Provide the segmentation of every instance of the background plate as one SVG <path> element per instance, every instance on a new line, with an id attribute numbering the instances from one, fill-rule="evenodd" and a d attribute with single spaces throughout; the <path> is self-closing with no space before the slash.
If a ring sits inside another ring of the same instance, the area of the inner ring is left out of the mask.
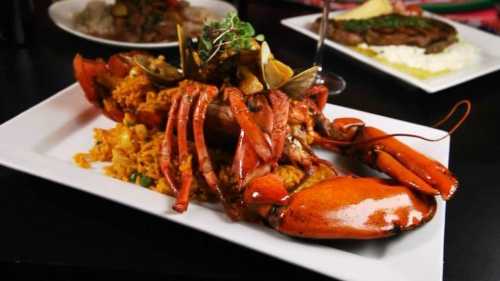
<path id="1" fill-rule="evenodd" d="M 76 30 L 73 26 L 73 15 L 78 12 L 82 11 L 90 0 L 67 0 L 63 1 L 59 1 L 52 4 L 49 8 L 49 16 L 56 25 L 65 31 L 82 38 L 99 43 L 109 45 L 132 48 L 140 48 L 144 49 L 170 47 L 176 46 L 179 44 L 175 41 L 169 42 L 147 43 L 136 43 L 112 40 L 94 36 Z M 224 17 L 227 13 L 232 11 L 236 12 L 236 9 L 229 3 L 217 0 L 188 0 L 189 3 L 194 6 L 199 6 L 207 8 L 219 17 Z M 108 3 L 114 3 L 114 0 L 104 0 Z"/>
<path id="2" fill-rule="evenodd" d="M 80 168 L 72 163 L 72 157 L 75 153 L 88 150 L 92 145 L 92 131 L 94 127 L 108 128 L 113 126 L 113 122 L 102 115 L 98 110 L 86 101 L 79 85 L 74 84 L 43 102 L 1 125 L 0 164 L 114 201 L 119 203 L 198 230 L 326 275 L 344 280 L 421 281 L 437 281 L 442 279 L 445 209 L 445 203 L 438 199 L 438 210 L 433 220 L 416 230 L 388 239 L 373 241 L 332 241 L 320 243 L 290 238 L 261 225 L 231 222 L 222 212 L 194 203 L 190 204 L 188 212 L 181 215 L 171 211 L 172 198 L 141 187 L 104 176 L 99 169 L 89 170 Z M 355 116 L 390 133 L 412 133 L 432 138 L 442 136 L 445 132 L 431 128 L 338 106 L 328 104 L 325 110 L 328 117 Z M 420 151 L 447 165 L 449 149 L 449 138 L 432 143 L 406 137 L 403 141 Z M 349 163 L 346 159 L 319 151 L 322 157 L 341 167 Z M 368 169 L 364 172 L 360 165 L 353 165 L 363 173 L 372 174 Z M 159 246 L 168 251 L 168 245 Z M 189 249 L 195 254 L 196 249 Z"/>
<path id="3" fill-rule="evenodd" d="M 426 16 L 434 17 L 440 20 L 448 23 L 456 28 L 460 38 L 467 42 L 472 44 L 478 48 L 480 53 L 480 59 L 478 63 L 460 70 L 454 71 L 432 79 L 421 80 L 387 65 L 381 63 L 374 59 L 359 53 L 351 48 L 327 39 L 325 44 L 339 51 L 375 68 L 400 79 L 408 83 L 420 88 L 429 93 L 434 93 L 459 84 L 473 79 L 500 69 L 500 37 L 492 35 L 474 28 L 458 23 L 440 17 L 429 13 L 425 13 Z M 282 24 L 305 35 L 318 41 L 318 36 L 315 32 L 311 31 L 310 26 L 320 14 L 307 15 L 289 18 L 282 20 Z M 343 12 L 335 12 L 330 15 L 332 16 Z"/>

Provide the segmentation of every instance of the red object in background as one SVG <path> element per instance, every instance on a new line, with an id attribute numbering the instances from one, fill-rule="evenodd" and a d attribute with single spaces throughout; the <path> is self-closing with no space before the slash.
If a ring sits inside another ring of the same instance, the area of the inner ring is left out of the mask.
<path id="1" fill-rule="evenodd" d="M 500 20 L 497 8 L 492 5 L 488 8 L 464 12 L 448 13 L 438 13 L 440 16 L 469 25 L 500 35 Z M 359 5 L 362 1 L 354 0 L 345 0 L 341 2 L 333 1 L 331 5 L 332 10 L 342 10 L 354 8 Z M 455 0 L 403 0 L 408 7 L 412 6 L 413 7 L 420 4 L 439 3 L 451 3 Z M 321 6 L 323 1 L 324 0 L 287 0 L 289 1 L 301 3 L 306 5 Z"/>
<path id="2" fill-rule="evenodd" d="M 440 15 L 452 20 L 467 24 L 473 26 L 482 28 L 500 35 L 500 21 L 497 9 L 495 8 L 490 8 L 468 12 L 450 13 Z"/>
<path id="3" fill-rule="evenodd" d="M 440 15 L 453 20 L 469 23 L 474 23 L 474 22 L 482 24 L 495 24 L 498 20 L 498 14 L 496 8 L 490 8 L 486 9 L 467 12 L 452 13 L 444 14 Z"/>

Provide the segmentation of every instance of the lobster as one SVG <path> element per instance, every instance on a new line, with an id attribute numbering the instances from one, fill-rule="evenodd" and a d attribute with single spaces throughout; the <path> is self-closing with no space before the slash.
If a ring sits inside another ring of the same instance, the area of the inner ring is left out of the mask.
<path id="1" fill-rule="evenodd" d="M 262 222 L 284 234 L 297 237 L 321 239 L 372 239 L 386 237 L 415 228 L 432 219 L 436 211 L 436 195 L 447 201 L 457 191 L 458 181 L 446 167 L 401 142 L 394 137 L 355 118 L 338 118 L 331 121 L 321 113 L 327 101 L 328 91 L 324 86 L 302 83 L 310 77 L 308 70 L 294 77 L 287 77 L 279 86 L 245 85 L 234 86 L 226 81 L 216 81 L 186 68 L 187 57 L 181 57 L 184 63 L 182 71 L 145 53 L 133 52 L 111 56 L 109 61 L 86 59 L 77 54 L 73 62 L 75 75 L 87 99 L 102 110 L 103 114 L 120 123 L 126 114 L 131 114 L 148 127 L 165 129 L 160 156 L 161 170 L 176 198 L 173 209 L 181 213 L 187 210 L 193 173 L 196 169 L 201 173 L 208 188 L 222 204 L 226 212 L 232 219 Z M 385 179 L 343 174 L 330 163 L 317 156 L 312 150 L 316 146 L 357 159 L 393 178 Z M 210 154 L 210 147 L 205 135 L 208 130 L 219 138 L 232 139 L 235 144 L 233 160 L 226 177 L 218 176 Z M 148 83 L 136 84 L 124 99 L 116 94 L 131 79 L 146 79 Z M 161 89 L 162 100 L 149 107 L 144 103 L 152 89 Z M 140 102 L 126 98 L 141 92 Z M 163 78 L 157 73 L 170 73 Z M 180 165 L 172 165 L 174 158 Z"/>

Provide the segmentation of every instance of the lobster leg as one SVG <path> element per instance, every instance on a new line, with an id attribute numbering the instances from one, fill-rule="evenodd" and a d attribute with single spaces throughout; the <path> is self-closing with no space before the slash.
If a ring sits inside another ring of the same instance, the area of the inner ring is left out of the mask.
<path id="1" fill-rule="evenodd" d="M 213 193 L 217 195 L 218 199 L 222 202 L 226 212 L 233 220 L 239 220 L 241 215 L 239 209 L 233 207 L 228 201 L 221 188 L 218 180 L 213 168 L 207 148 L 204 135 L 204 124 L 208 106 L 218 94 L 218 89 L 213 86 L 205 86 L 198 99 L 193 116 L 193 123 L 194 141 L 196 149 L 199 167 L 209 187 Z"/>
<path id="2" fill-rule="evenodd" d="M 263 131 L 260 129 L 251 116 L 249 111 L 244 102 L 241 91 L 236 88 L 229 87 L 225 89 L 225 95 L 228 96 L 231 108 L 236 120 L 245 134 L 248 138 L 253 148 L 259 157 L 267 163 L 272 159 L 273 155 L 271 146 Z"/>
<path id="3" fill-rule="evenodd" d="M 242 128 L 239 138 L 232 169 L 237 178 L 238 186 L 241 187 L 245 185 L 253 179 L 269 173 L 273 165 L 277 162 L 284 150 L 287 127 L 289 104 L 288 97 L 282 92 L 276 90 L 269 93 L 270 107 L 267 99 L 263 98 L 259 99 L 258 97 L 251 101 L 252 106 L 259 109 L 255 112 L 251 112 L 243 113 L 248 115 L 245 119 L 251 120 L 258 131 L 257 134 L 263 134 L 265 139 L 268 132 L 270 136 L 269 142 L 271 147 L 272 156 L 267 163 L 264 158 L 261 163 L 252 143 L 252 139 L 247 135 L 247 131 Z M 237 106 L 242 106 L 247 107 L 243 104 Z"/>
<path id="4" fill-rule="evenodd" d="M 248 137 L 246 137 L 245 133 L 242 129 L 239 136 L 236 150 L 232 166 L 232 171 L 236 178 L 236 185 L 238 189 L 244 187 L 244 181 L 250 171 L 253 171 L 260 163 L 257 155 L 249 142 Z"/>
<path id="5" fill-rule="evenodd" d="M 161 148 L 160 159 L 160 167 L 163 174 L 169 186 L 173 189 L 176 194 L 178 193 L 173 176 L 172 176 L 170 171 L 171 167 L 172 155 L 172 145 L 174 141 L 174 127 L 176 122 L 176 118 L 180 97 L 180 93 L 178 89 L 177 92 L 173 96 L 171 105 L 169 110 L 167 123 L 166 125 L 164 138 L 162 142 Z"/>
<path id="6" fill-rule="evenodd" d="M 218 181 L 213 169 L 210 159 L 205 141 L 203 127 L 208 106 L 216 96 L 218 92 L 217 88 L 213 86 L 207 86 L 201 93 L 198 99 L 193 116 L 193 124 L 194 140 L 198 159 L 199 167 L 208 185 L 214 193 L 218 195 L 220 200 L 224 202 L 222 193 L 219 187 Z"/>
<path id="7" fill-rule="evenodd" d="M 323 239 L 369 239 L 387 237 L 402 231 L 410 230 L 431 219 L 436 212 L 436 202 L 434 197 L 416 193 L 406 186 L 399 185 L 387 180 L 371 178 L 334 177 L 301 190 L 291 195 L 288 204 L 284 206 L 276 206 L 269 211 L 267 219 L 272 227 L 281 232 L 288 235 L 300 237 Z"/>
<path id="8" fill-rule="evenodd" d="M 277 162 L 284 150 L 286 134 L 287 134 L 287 128 L 289 109 L 290 104 L 287 96 L 282 92 L 278 90 L 272 90 L 269 94 L 271 105 L 274 113 L 274 117 L 273 126 L 271 134 L 273 157 Z"/>
<path id="9" fill-rule="evenodd" d="M 192 101 L 198 96 L 200 88 L 198 84 L 187 81 L 181 87 L 182 95 L 178 112 L 177 125 L 177 132 L 179 167 L 181 174 L 181 185 L 173 209 L 180 213 L 184 212 L 187 208 L 189 197 L 190 188 L 193 180 L 192 163 L 192 156 L 189 152 L 188 141 L 188 122 Z"/>

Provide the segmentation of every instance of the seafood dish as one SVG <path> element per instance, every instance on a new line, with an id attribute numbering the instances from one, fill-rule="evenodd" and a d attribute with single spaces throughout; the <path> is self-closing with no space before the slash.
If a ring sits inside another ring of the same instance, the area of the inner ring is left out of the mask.
<path id="1" fill-rule="evenodd" d="M 356 9 L 329 19 L 327 26 L 327 37 L 332 40 L 343 45 L 350 46 L 361 53 L 374 58 L 383 63 L 393 66 L 418 78 L 432 78 L 451 71 L 461 69 L 468 65 L 476 63 L 479 58 L 476 48 L 468 43 L 460 40 L 457 30 L 451 25 L 443 21 L 423 15 L 418 6 L 406 6 L 399 2 L 391 3 L 387 0 L 371 0 Z M 318 18 L 312 25 L 313 30 L 318 31 L 322 19 Z"/>
<path id="2" fill-rule="evenodd" d="M 322 112 L 327 102 L 328 90 L 324 85 L 315 84 L 318 67 L 314 66 L 298 73 L 274 56 L 263 35 L 257 35 L 250 24 L 242 21 L 234 14 L 229 14 L 223 20 L 207 23 L 199 37 L 187 37 L 182 27 L 178 26 L 180 67 L 169 64 L 164 57 L 136 51 L 116 54 L 106 60 L 85 58 L 77 53 L 73 63 L 76 78 L 89 102 L 99 108 L 104 115 L 117 122 L 114 128 L 94 130 L 95 143 L 89 152 L 77 153 L 73 158 L 80 167 L 87 168 L 95 162 L 106 162 L 104 174 L 176 197 L 172 208 L 179 213 L 187 211 L 190 200 L 218 202 L 232 220 L 261 223 L 289 236 L 317 239 L 373 239 L 386 237 L 417 228 L 432 219 L 436 211 L 438 200 L 449 200 L 458 189 L 458 181 L 445 166 L 399 141 L 394 134 L 388 134 L 352 116 L 328 120 Z M 387 175 L 391 178 L 360 177 L 349 171 L 343 171 L 315 154 L 313 147 L 319 147 L 358 160 Z"/>
<path id="3" fill-rule="evenodd" d="M 84 10 L 77 13 L 73 16 L 73 22 L 75 29 L 84 33 L 95 36 L 118 41 L 150 43 L 155 42 L 175 41 L 177 38 L 176 27 L 179 23 L 189 36 L 199 36 L 205 20 L 211 20 L 217 18 L 212 12 L 205 8 L 190 5 L 189 2 L 181 0 L 117 0 L 114 4 L 109 4 L 101 0 L 93 0 L 88 3 Z"/>

